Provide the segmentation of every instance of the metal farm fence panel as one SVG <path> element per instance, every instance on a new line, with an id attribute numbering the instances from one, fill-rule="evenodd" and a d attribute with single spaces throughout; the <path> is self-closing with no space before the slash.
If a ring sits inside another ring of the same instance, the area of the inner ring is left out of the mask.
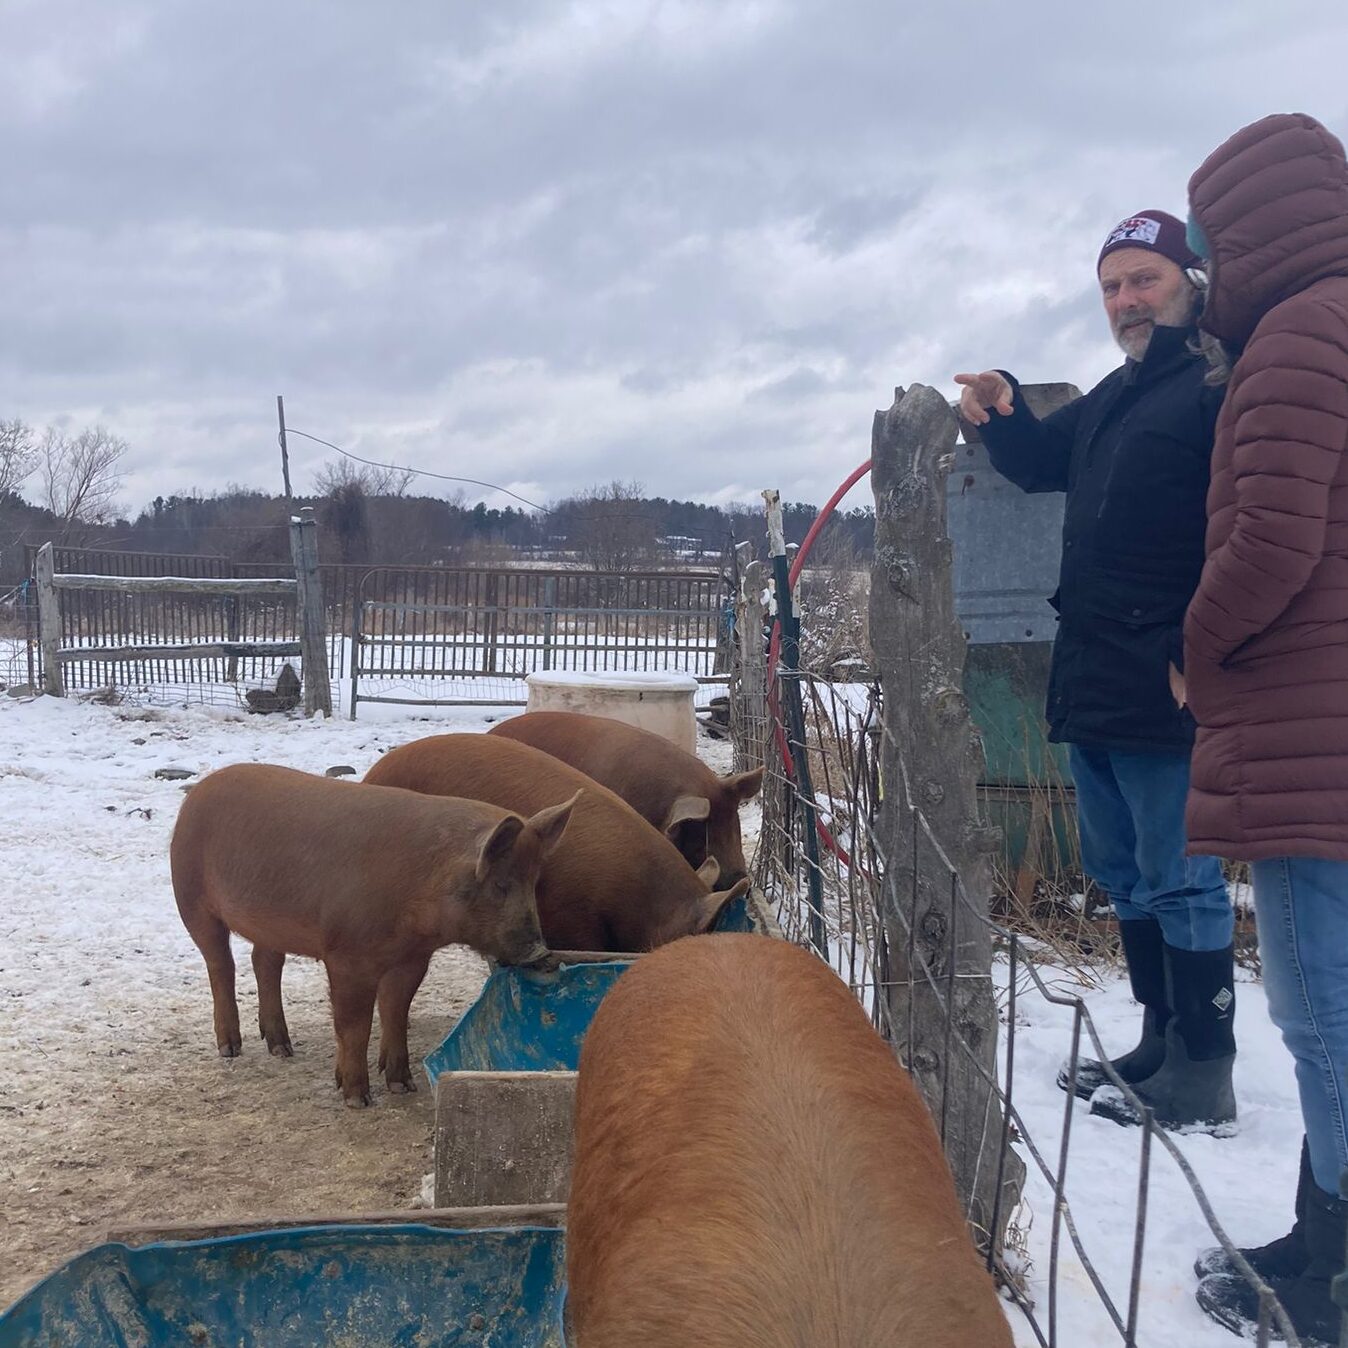
<path id="1" fill-rule="evenodd" d="M 563 571 L 375 568 L 364 574 L 352 612 L 352 716 L 359 702 L 395 702 L 422 705 L 512 704 L 524 702 L 524 676 L 537 671 L 690 673 L 708 687 L 725 681 L 729 660 L 721 578 L 717 573 Z"/>

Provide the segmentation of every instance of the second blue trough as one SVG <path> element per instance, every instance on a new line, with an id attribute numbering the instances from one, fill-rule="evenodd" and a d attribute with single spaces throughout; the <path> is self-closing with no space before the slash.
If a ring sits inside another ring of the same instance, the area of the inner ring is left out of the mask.
<path id="1" fill-rule="evenodd" d="M 437 1049 L 423 1060 L 432 1087 L 442 1073 L 461 1071 L 573 1071 L 578 1069 L 581 1043 L 602 998 L 628 966 L 627 961 L 592 964 L 565 965 L 555 972 L 543 973 L 503 967 L 493 970 L 481 993 Z"/>

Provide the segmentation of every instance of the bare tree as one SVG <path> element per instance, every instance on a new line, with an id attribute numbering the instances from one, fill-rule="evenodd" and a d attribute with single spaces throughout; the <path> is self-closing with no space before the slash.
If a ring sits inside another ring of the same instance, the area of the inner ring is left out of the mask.
<path id="1" fill-rule="evenodd" d="M 580 496 L 564 504 L 570 519 L 570 542 L 580 555 L 594 570 L 604 572 L 628 572 L 651 553 L 655 540 L 654 517 L 646 504 L 642 484 L 635 482 L 624 483 L 616 480 L 604 486 L 594 486 Z"/>
<path id="2" fill-rule="evenodd" d="M 403 497 L 417 474 L 414 470 L 388 465 L 360 464 L 344 456 L 322 464 L 315 474 L 315 486 L 317 495 L 335 497 L 343 489 L 356 487 L 364 497 Z"/>
<path id="3" fill-rule="evenodd" d="M 366 495 L 359 482 L 353 481 L 334 486 L 329 493 L 324 514 L 324 523 L 336 534 L 342 563 L 356 563 L 368 561 L 370 551 L 370 531 Z"/>
<path id="4" fill-rule="evenodd" d="M 115 499 L 123 481 L 118 466 L 128 447 L 126 442 L 99 424 L 85 429 L 73 437 L 54 427 L 46 428 L 39 451 L 42 480 L 43 504 L 60 522 L 60 541 L 65 542 L 76 525 L 97 525 L 109 522 L 115 516 Z"/>
<path id="5" fill-rule="evenodd" d="M 18 418 L 0 422 L 0 499 L 14 491 L 36 468 L 39 456 L 33 429 Z"/>

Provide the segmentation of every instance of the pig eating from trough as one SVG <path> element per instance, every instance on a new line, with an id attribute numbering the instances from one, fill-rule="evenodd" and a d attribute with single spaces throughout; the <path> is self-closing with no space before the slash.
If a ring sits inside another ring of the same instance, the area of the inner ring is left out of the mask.
<path id="1" fill-rule="evenodd" d="M 568 1342 L 578 1348 L 807 1348 L 1012 1348 L 1013 1340 L 991 1279 L 978 1261 L 936 1131 L 921 1096 L 847 987 L 820 959 L 780 940 L 755 935 L 721 934 L 671 944 L 631 965 L 601 1003 L 582 1046 L 577 1087 L 573 1168 L 567 1215 Z"/>
<path id="2" fill-rule="evenodd" d="M 503 963 L 530 964 L 547 958 L 533 892 L 542 863 L 563 835 L 576 802 L 553 803 L 526 818 L 475 800 L 437 798 L 390 788 L 369 788 L 276 766 L 238 765 L 217 770 L 198 783 L 183 802 L 171 842 L 171 879 L 183 924 L 205 958 L 211 986 L 217 1045 L 222 1056 L 237 1056 L 242 1045 L 229 932 L 251 940 L 258 990 L 259 1028 L 272 1054 L 290 1057 L 291 1045 L 281 1000 L 281 977 L 286 953 L 321 959 L 328 973 L 337 1043 L 336 1079 L 349 1106 L 370 1103 L 367 1052 L 374 1006 L 378 1002 L 381 1027 L 380 1067 L 392 1092 L 414 1089 L 407 1050 L 407 1013 L 435 949 L 461 942 Z"/>
<path id="3" fill-rule="evenodd" d="M 530 712 L 500 722 L 487 733 L 535 746 L 568 764 L 615 793 L 673 842 L 694 868 L 712 856 L 720 866 L 720 884 L 728 886 L 747 875 L 738 808 L 761 791 L 763 768 L 720 777 L 699 759 L 663 737 L 609 718 L 569 712 Z"/>
<path id="4" fill-rule="evenodd" d="M 713 860 L 695 873 L 670 841 L 609 790 L 545 752 L 503 737 L 468 733 L 431 736 L 389 751 L 366 773 L 365 782 L 479 799 L 525 814 L 545 802 L 582 792 L 564 838 L 545 863 L 538 881 L 537 900 L 543 935 L 552 950 L 642 951 L 713 926 L 723 907 L 748 889 L 747 879 L 713 893 L 718 868 Z"/>

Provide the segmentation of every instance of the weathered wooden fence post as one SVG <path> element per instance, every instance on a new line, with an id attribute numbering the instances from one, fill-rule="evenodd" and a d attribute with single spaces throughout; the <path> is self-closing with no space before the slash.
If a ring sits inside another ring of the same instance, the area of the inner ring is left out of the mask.
<path id="1" fill-rule="evenodd" d="M 291 544 L 297 587 L 296 606 L 300 632 L 305 714 L 311 716 L 320 710 L 327 718 L 332 716 L 332 701 L 329 677 L 325 611 L 322 585 L 318 567 L 317 523 L 312 507 L 302 507 L 299 516 L 291 518 Z"/>
<path id="2" fill-rule="evenodd" d="M 997 836 L 981 816 L 977 792 L 984 756 L 962 689 L 965 639 L 954 609 L 951 545 L 946 530 L 946 484 L 958 425 L 942 394 L 916 385 L 874 420 L 872 476 L 876 521 L 870 616 L 871 639 L 883 685 L 886 730 L 882 752 L 883 797 L 878 824 L 885 857 L 885 909 L 891 973 L 890 1004 L 895 1040 L 943 1133 L 944 1145 L 969 1221 L 986 1236 L 992 1223 L 1002 1131 L 1001 1107 L 987 1079 L 995 1080 L 998 1013 L 991 978 L 992 932 L 957 899 L 951 869 L 918 826 L 915 810 L 924 816 L 979 915 L 987 917 Z M 1001 1220 L 1015 1207 L 1024 1167 L 1013 1155 L 1006 1166 Z"/>
<path id="3" fill-rule="evenodd" d="M 54 559 L 53 544 L 47 541 L 38 551 L 35 561 L 35 577 L 38 595 L 39 637 L 42 653 L 44 692 L 54 696 L 64 696 L 65 689 L 63 675 L 58 656 L 61 630 L 59 600 L 54 581 Z"/>
<path id="4" fill-rule="evenodd" d="M 735 623 L 736 649 L 735 662 L 737 673 L 732 714 L 738 718 L 739 726 L 734 735 L 735 758 L 734 769 L 739 772 L 764 766 L 767 750 L 767 654 L 765 636 L 765 595 L 770 584 L 770 576 L 764 563 L 753 559 L 753 545 L 745 541 L 737 546 L 740 580 Z"/>

